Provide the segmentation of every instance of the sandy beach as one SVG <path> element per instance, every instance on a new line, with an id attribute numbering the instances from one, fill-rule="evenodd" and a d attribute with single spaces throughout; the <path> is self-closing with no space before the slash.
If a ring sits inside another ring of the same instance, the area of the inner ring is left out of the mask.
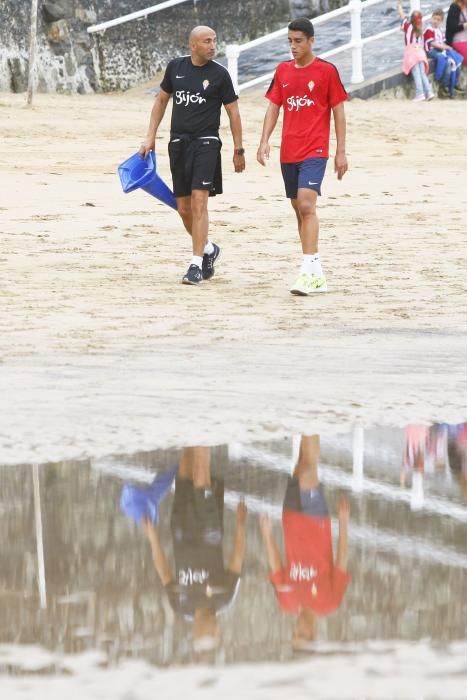
<path id="1" fill-rule="evenodd" d="M 402 425 L 407 421 L 465 420 L 465 380 L 467 297 L 465 242 L 465 197 L 459 180 L 466 156 L 449 126 L 465 122 L 465 103 L 445 101 L 417 104 L 389 99 L 350 102 L 347 107 L 349 173 L 338 183 L 330 161 L 320 204 L 321 253 L 331 291 L 313 298 L 294 297 L 287 292 L 301 260 L 292 211 L 284 196 L 278 161 L 279 130 L 274 137 L 271 161 L 265 170 L 256 163 L 256 151 L 265 105 L 261 91 L 242 95 L 240 104 L 246 135 L 247 171 L 239 176 L 232 171 L 230 133 L 223 119 L 224 196 L 211 200 L 211 236 L 223 249 L 214 279 L 197 289 L 179 284 L 190 258 L 190 242 L 176 213 L 142 192 L 123 195 L 115 171 L 118 164 L 136 150 L 146 130 L 152 97 L 141 88 L 119 95 L 93 96 L 37 95 L 33 109 L 26 109 L 24 95 L 0 95 L 0 167 L 1 290 L 0 337 L 2 400 L 0 427 L 0 463 L 52 459 L 173 444 L 183 436 L 211 440 L 242 434 L 298 430 L 311 421 L 322 431 L 353 420 Z M 165 118 L 158 142 L 158 171 L 170 182 L 166 148 L 169 120 Z"/>

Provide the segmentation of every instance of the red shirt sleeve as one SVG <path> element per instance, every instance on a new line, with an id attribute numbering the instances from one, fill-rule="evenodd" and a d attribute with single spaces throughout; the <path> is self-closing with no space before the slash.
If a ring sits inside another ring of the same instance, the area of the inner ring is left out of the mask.
<path id="1" fill-rule="evenodd" d="M 283 98 L 282 91 L 279 80 L 277 74 L 277 68 L 276 71 L 269 87 L 265 95 L 269 100 L 278 106 L 282 106 L 283 102 Z"/>
<path id="2" fill-rule="evenodd" d="M 430 27 L 425 30 L 425 31 L 423 35 L 424 41 L 424 45 L 425 51 L 429 51 L 433 42 L 435 38 L 435 34 L 433 29 Z"/>
<path id="3" fill-rule="evenodd" d="M 342 83 L 338 72 L 336 68 L 330 63 L 332 70 L 330 75 L 328 91 L 329 99 L 329 103 L 331 108 L 348 99 L 348 95 Z"/>
<path id="4" fill-rule="evenodd" d="M 270 574 L 269 579 L 274 586 L 280 607 L 283 611 L 290 612 L 295 612 L 297 609 L 297 603 L 294 589 L 287 580 L 287 573 L 285 569 L 281 570 Z"/>

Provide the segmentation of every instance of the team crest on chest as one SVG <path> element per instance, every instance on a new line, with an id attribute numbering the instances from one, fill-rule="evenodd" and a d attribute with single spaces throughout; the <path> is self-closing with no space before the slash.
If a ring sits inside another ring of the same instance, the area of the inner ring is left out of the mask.
<path id="1" fill-rule="evenodd" d="M 313 89 L 315 85 L 314 81 L 312 80 L 311 79 L 308 83 L 308 88 L 310 91 L 310 93 Z"/>
<path id="2" fill-rule="evenodd" d="M 204 80 L 202 84 L 203 85 L 203 89 L 206 90 L 210 84 L 210 81 L 208 80 Z"/>

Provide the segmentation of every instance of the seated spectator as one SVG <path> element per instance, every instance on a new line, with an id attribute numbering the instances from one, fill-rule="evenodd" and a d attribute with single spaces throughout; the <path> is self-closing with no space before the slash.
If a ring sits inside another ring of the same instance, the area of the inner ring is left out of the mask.
<path id="1" fill-rule="evenodd" d="M 464 60 L 464 65 L 467 64 L 467 0 L 457 0 L 449 6 L 446 24 L 446 43 L 450 45 L 456 51 L 462 55 Z"/>
<path id="2" fill-rule="evenodd" d="M 428 60 L 423 45 L 423 32 L 422 25 L 423 19 L 421 11 L 412 11 L 409 21 L 406 17 L 403 9 L 401 0 L 398 0 L 398 10 L 401 20 L 401 28 L 404 32 L 405 44 L 406 46 L 403 61 L 403 71 L 406 75 L 411 74 L 414 80 L 416 93 L 413 101 L 418 102 L 433 99 L 434 96 L 427 76 L 428 70 Z"/>
<path id="3" fill-rule="evenodd" d="M 423 35 L 425 51 L 428 57 L 434 60 L 435 64 L 435 78 L 440 84 L 439 97 L 447 97 L 454 98 L 456 92 L 462 93 L 463 91 L 459 85 L 460 72 L 464 57 L 445 42 L 444 33 L 441 26 L 444 19 L 444 11 L 440 8 L 433 11 L 431 25 L 426 28 Z"/>

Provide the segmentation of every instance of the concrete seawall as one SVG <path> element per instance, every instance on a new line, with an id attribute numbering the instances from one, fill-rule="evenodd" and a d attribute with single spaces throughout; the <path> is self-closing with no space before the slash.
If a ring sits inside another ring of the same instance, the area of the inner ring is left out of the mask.
<path id="1" fill-rule="evenodd" d="M 407 76 L 401 72 L 400 68 L 394 68 L 369 79 L 360 84 L 353 85 L 348 91 L 351 98 L 368 99 L 376 97 L 394 97 L 404 99 L 413 99 L 415 96 L 415 89 L 413 80 L 411 76 Z M 467 68 L 463 68 L 460 80 L 460 85 L 464 90 L 463 94 L 456 93 L 456 99 L 467 99 Z M 432 70 L 430 70 L 429 79 L 433 89 L 435 96 L 440 96 L 438 85 L 434 80 Z M 450 99 L 443 95 L 443 99 Z"/>

